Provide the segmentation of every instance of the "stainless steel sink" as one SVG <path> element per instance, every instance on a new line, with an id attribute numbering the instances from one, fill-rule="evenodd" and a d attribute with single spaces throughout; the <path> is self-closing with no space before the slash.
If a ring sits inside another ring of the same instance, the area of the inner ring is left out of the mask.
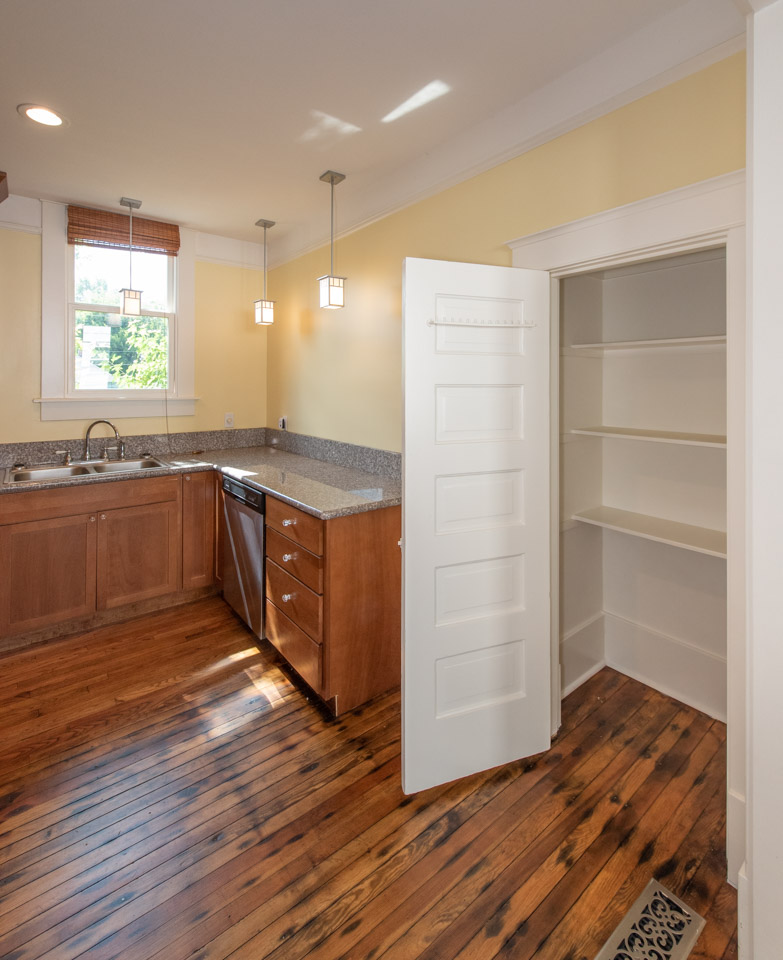
<path id="1" fill-rule="evenodd" d="M 157 468 L 165 465 L 158 460 L 152 457 L 147 458 L 119 461 L 99 462 L 92 465 L 92 469 L 97 473 L 135 472 L 141 470 Z"/>
<path id="2" fill-rule="evenodd" d="M 4 483 L 9 484 L 42 482 L 66 479 L 82 479 L 107 474 L 119 475 L 136 473 L 140 471 L 168 466 L 167 464 L 154 457 L 142 457 L 144 458 L 113 461 L 91 461 L 68 465 L 50 463 L 10 468 L 5 471 Z"/>
<path id="3" fill-rule="evenodd" d="M 40 481 L 62 479 L 81 476 L 90 474 L 90 469 L 85 466 L 63 466 L 42 465 L 7 471 L 9 475 L 8 482 L 26 482 L 35 480 Z"/>

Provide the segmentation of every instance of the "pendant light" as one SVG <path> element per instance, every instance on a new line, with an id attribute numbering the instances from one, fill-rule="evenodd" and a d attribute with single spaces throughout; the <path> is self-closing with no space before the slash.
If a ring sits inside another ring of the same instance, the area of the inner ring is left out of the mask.
<path id="1" fill-rule="evenodd" d="M 132 278 L 133 214 L 133 209 L 140 209 L 141 201 L 125 197 L 121 197 L 120 204 L 130 209 L 129 228 L 129 286 L 120 290 L 122 297 L 122 307 L 121 314 L 129 316 L 139 316 L 141 312 L 141 295 L 142 291 L 133 289 Z"/>
<path id="2" fill-rule="evenodd" d="M 254 301 L 254 315 L 255 323 L 261 325 L 271 325 L 274 321 L 274 307 L 275 301 L 267 300 L 267 229 L 275 225 L 275 221 L 260 219 L 256 222 L 256 226 L 263 227 L 264 231 L 264 255 L 263 278 L 263 299 Z"/>
<path id="3" fill-rule="evenodd" d="M 331 218 L 330 241 L 331 261 L 330 274 L 318 278 L 320 294 L 320 307 L 333 309 L 344 306 L 344 282 L 346 278 L 334 275 L 334 187 L 345 179 L 345 175 L 332 171 L 327 171 L 318 179 L 331 184 Z"/>

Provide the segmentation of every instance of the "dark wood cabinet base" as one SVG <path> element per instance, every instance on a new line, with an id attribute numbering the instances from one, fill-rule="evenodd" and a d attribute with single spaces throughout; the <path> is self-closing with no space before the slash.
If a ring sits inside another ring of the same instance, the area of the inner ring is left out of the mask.
<path id="1" fill-rule="evenodd" d="M 399 547 L 401 511 L 397 506 L 326 520 L 319 519 L 267 496 L 266 593 L 266 636 L 273 645 L 336 716 L 400 685 L 401 665 L 401 557 Z"/>

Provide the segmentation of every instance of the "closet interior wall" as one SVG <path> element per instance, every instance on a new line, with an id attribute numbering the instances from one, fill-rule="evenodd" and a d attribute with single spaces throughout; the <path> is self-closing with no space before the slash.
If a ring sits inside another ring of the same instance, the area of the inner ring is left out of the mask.
<path id="1" fill-rule="evenodd" d="M 563 693 L 571 691 L 605 663 L 721 720 L 726 720 L 726 270 L 725 247 L 565 278 L 560 281 L 560 662 Z"/>

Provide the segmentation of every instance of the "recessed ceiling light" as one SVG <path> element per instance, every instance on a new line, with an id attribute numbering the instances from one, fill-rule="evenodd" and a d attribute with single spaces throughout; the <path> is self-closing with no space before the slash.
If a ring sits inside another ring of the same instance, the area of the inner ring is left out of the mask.
<path id="1" fill-rule="evenodd" d="M 428 84 L 388 114 L 382 118 L 382 123 L 390 123 L 402 116 L 413 111 L 434 100 L 444 95 L 450 91 L 450 86 L 443 81 L 435 80 Z"/>
<path id="2" fill-rule="evenodd" d="M 22 115 L 38 123 L 49 126 L 54 126 L 67 125 L 67 121 L 49 108 L 38 104 L 28 104 L 21 104 L 17 107 L 17 111 Z"/>

